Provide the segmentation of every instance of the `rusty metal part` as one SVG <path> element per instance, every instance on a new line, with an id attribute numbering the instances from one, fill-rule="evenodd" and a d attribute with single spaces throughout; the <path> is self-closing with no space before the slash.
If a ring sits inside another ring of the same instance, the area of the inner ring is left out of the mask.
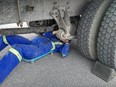
<path id="1" fill-rule="evenodd" d="M 27 5 L 27 11 L 32 12 L 34 10 L 34 6 Z"/>
<path id="2" fill-rule="evenodd" d="M 50 13 L 50 15 L 54 18 L 57 23 L 59 28 L 58 32 L 56 32 L 56 36 L 62 40 L 63 39 L 65 39 L 70 40 L 74 38 L 75 37 L 70 34 L 72 26 L 70 22 L 70 18 L 68 12 L 68 8 L 66 7 L 63 9 L 59 9 L 59 8 L 55 6 L 54 8 L 53 6 L 53 9 Z M 63 13 L 61 13 L 62 11 Z M 63 14 L 63 16 L 61 15 Z"/>
<path id="3" fill-rule="evenodd" d="M 53 20 L 44 20 L 32 21 L 29 22 L 29 26 L 32 27 L 36 27 L 47 26 L 51 26 L 55 24 L 56 24 L 55 20 L 51 19 Z"/>
<path id="4" fill-rule="evenodd" d="M 9 28 L 5 29 L 0 29 L 0 34 L 3 35 L 11 35 L 20 34 L 33 33 L 43 33 L 49 31 L 53 31 L 53 27 L 52 29 L 51 26 L 45 27 L 47 26 L 42 26 L 44 27 L 37 27 L 23 28 L 11 28 L 7 29 Z"/>
<path id="5" fill-rule="evenodd" d="M 90 0 L 19 0 L 20 4 L 20 8 L 21 20 L 24 22 L 26 22 L 40 20 L 46 20 L 53 19 L 49 14 L 49 10 L 50 12 L 54 5 L 60 6 L 59 7 L 60 9 L 65 8 L 63 7 L 68 6 L 69 9 L 68 9 L 70 13 L 70 17 L 75 16 L 83 15 L 82 14 L 87 5 L 89 4 Z M 0 24 L 16 23 L 19 21 L 17 7 L 17 0 L 0 0 Z M 27 6 L 28 5 L 30 6 Z"/>
<path id="6" fill-rule="evenodd" d="M 20 5 L 20 4 L 19 0 L 17 0 L 17 8 L 18 16 L 18 20 L 17 24 L 18 26 L 23 27 L 23 22 L 21 18 Z"/>

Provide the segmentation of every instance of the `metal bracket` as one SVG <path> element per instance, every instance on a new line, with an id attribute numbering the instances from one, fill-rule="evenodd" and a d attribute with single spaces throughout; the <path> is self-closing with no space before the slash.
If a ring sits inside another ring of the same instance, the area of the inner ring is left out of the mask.
<path id="1" fill-rule="evenodd" d="M 21 19 L 20 7 L 20 3 L 19 0 L 17 0 L 17 5 L 18 17 L 19 20 L 17 24 L 18 26 L 23 27 L 23 23 Z"/>
<path id="2" fill-rule="evenodd" d="M 59 29 L 57 33 L 56 34 L 58 38 L 62 39 L 66 39 L 70 40 L 74 38 L 75 37 L 70 34 L 71 28 L 70 17 L 69 17 L 67 9 L 69 8 L 65 8 L 65 10 L 61 9 L 61 10 L 57 7 L 53 7 L 53 9 L 50 13 L 50 15 L 54 18 L 58 25 Z M 62 17 L 61 11 L 62 12 L 64 16 Z"/>

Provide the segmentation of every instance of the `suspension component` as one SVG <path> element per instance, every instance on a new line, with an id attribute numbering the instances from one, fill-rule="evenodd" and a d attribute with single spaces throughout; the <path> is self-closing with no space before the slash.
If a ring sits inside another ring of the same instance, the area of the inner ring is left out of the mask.
<path id="1" fill-rule="evenodd" d="M 70 34 L 72 26 L 70 22 L 70 18 L 68 13 L 67 8 L 63 9 L 60 10 L 58 7 L 53 7 L 53 9 L 50 13 L 50 15 L 54 18 L 58 25 L 59 29 L 56 33 L 56 30 L 54 34 L 56 34 L 57 37 L 61 39 L 65 39 L 70 40 L 76 37 L 74 36 L 73 36 Z M 61 11 L 62 12 L 64 16 L 62 17 Z"/>

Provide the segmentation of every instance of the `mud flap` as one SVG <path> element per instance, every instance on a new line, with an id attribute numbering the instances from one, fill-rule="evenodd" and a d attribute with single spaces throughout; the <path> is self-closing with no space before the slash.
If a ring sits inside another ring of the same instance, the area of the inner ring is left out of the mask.
<path id="1" fill-rule="evenodd" d="M 111 67 L 106 66 L 101 63 L 97 61 L 92 69 L 91 73 L 92 71 L 92 73 L 100 78 L 105 81 L 108 82 L 115 78 L 116 74 L 116 73 L 115 69 L 109 68 Z"/>

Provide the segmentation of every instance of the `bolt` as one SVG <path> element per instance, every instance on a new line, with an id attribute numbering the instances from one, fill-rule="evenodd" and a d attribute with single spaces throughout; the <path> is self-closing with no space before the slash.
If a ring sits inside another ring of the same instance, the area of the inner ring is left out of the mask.
<path id="1" fill-rule="evenodd" d="M 58 3 L 56 2 L 53 3 L 54 5 Z"/>
<path id="2" fill-rule="evenodd" d="M 66 2 L 66 4 L 69 4 L 69 2 Z"/>
<path id="3" fill-rule="evenodd" d="M 27 11 L 33 11 L 34 10 L 34 6 L 27 5 Z"/>
<path id="4" fill-rule="evenodd" d="M 67 7 L 67 9 L 70 9 L 70 7 Z"/>

